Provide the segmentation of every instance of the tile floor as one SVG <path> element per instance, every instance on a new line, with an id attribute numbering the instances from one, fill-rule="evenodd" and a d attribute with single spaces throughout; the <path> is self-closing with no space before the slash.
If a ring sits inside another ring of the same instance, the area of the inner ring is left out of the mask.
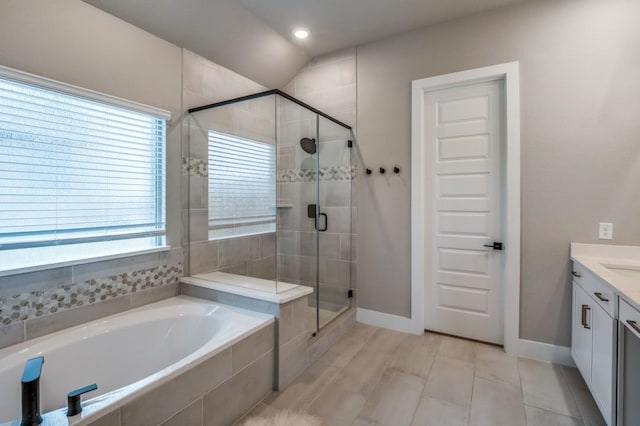
<path id="1" fill-rule="evenodd" d="M 272 394 L 245 417 L 268 415 L 275 410 L 286 409 L 305 412 L 321 417 L 324 426 L 405 425 L 509 425 L 549 426 L 556 425 L 605 425 L 577 369 L 510 356 L 497 347 L 436 334 L 415 336 L 356 323 L 352 330 L 346 334 L 321 358 L 307 369 L 284 391 Z"/>

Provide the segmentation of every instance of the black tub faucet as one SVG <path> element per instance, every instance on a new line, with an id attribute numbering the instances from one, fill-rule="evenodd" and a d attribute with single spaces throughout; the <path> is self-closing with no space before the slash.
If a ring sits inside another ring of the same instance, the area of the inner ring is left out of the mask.
<path id="1" fill-rule="evenodd" d="M 39 425 L 43 422 L 40 412 L 40 402 L 39 385 L 42 367 L 45 358 L 41 356 L 27 360 L 23 373 L 22 380 L 22 415 L 21 426 L 28 426 Z"/>

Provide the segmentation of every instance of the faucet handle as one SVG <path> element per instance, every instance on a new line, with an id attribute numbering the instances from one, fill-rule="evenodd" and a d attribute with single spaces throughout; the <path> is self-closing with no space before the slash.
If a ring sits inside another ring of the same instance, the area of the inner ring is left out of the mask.
<path id="1" fill-rule="evenodd" d="M 97 385 L 96 383 L 74 390 L 68 393 L 68 400 L 67 415 L 68 417 L 73 416 L 78 414 L 82 411 L 81 400 L 81 395 L 97 389 Z"/>
<path id="2" fill-rule="evenodd" d="M 41 372 L 44 361 L 44 357 L 40 356 L 38 357 L 32 358 L 27 361 L 23 370 L 22 383 L 27 383 L 34 382 L 40 379 Z"/>

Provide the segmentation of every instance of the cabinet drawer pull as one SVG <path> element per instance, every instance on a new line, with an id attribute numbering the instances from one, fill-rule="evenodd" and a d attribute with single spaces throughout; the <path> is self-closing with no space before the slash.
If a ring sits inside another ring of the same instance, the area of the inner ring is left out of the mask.
<path id="1" fill-rule="evenodd" d="M 587 305 L 583 304 L 581 314 L 582 314 L 581 319 L 581 324 L 584 328 L 588 329 L 592 328 L 588 325 L 587 320 L 587 310 L 588 312 L 591 308 Z"/>
<path id="2" fill-rule="evenodd" d="M 600 292 L 594 292 L 595 296 L 602 301 L 607 302 L 610 300 L 606 297 Z"/>
<path id="3" fill-rule="evenodd" d="M 640 333 L 640 327 L 636 321 L 632 320 L 628 320 L 626 321 L 636 332 Z"/>
<path id="4" fill-rule="evenodd" d="M 572 271 L 572 275 L 575 277 L 576 277 L 580 278 L 581 276 L 581 274 L 575 271 Z"/>

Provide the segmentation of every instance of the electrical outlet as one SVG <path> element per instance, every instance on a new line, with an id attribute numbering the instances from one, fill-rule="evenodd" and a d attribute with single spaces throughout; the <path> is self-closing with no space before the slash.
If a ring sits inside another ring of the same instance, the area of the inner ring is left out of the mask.
<path id="1" fill-rule="evenodd" d="M 613 224 L 611 223 L 600 223 L 599 226 L 599 239 L 606 239 L 611 240 L 613 237 Z"/>

